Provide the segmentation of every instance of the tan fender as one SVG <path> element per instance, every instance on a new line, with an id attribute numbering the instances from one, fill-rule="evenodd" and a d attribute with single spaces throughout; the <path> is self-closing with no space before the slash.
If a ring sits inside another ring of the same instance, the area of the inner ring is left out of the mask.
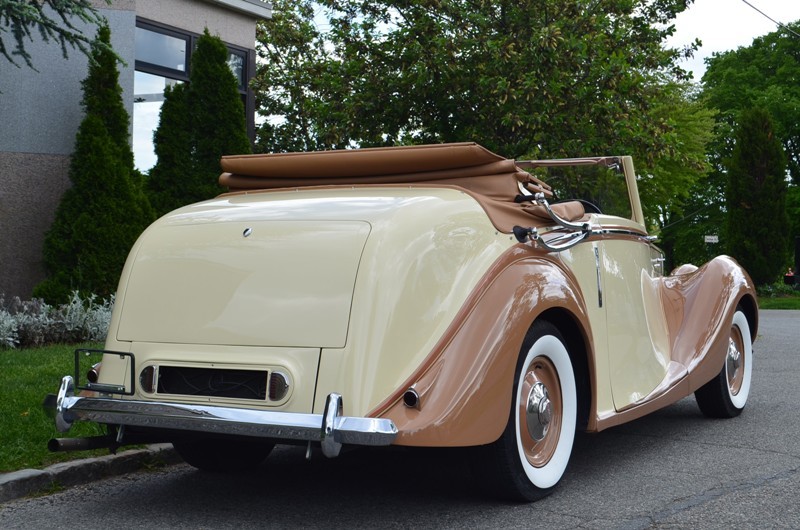
<path id="1" fill-rule="evenodd" d="M 428 446 L 467 446 L 491 443 L 499 437 L 508 422 L 513 386 L 513 376 L 524 336 L 532 322 L 544 312 L 556 308 L 572 318 L 583 335 L 584 344 L 592 344 L 583 298 L 573 277 L 555 261 L 520 244 L 503 255 L 490 270 L 467 301 L 450 328 L 418 370 L 398 389 L 368 416 L 390 418 L 398 428 L 400 433 L 395 443 L 399 445 Z M 402 403 L 402 394 L 412 385 L 420 396 L 420 408 L 409 408 Z"/>
<path id="2" fill-rule="evenodd" d="M 687 367 L 690 388 L 692 392 L 713 378 L 722 368 L 727 350 L 729 333 L 737 306 L 741 303 L 750 324 L 752 339 L 756 338 L 758 325 L 758 314 L 755 308 L 756 293 L 752 280 L 736 261 L 727 256 L 718 256 L 693 272 L 663 278 L 661 290 L 669 334 L 672 340 L 672 359 Z"/>

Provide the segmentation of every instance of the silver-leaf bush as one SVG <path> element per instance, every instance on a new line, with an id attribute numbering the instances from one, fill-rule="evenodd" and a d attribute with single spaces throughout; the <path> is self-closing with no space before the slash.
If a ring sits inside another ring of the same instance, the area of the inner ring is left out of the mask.
<path id="1" fill-rule="evenodd" d="M 55 307 L 38 299 L 23 301 L 16 296 L 8 303 L 0 294 L 0 348 L 30 347 L 56 343 L 73 343 L 85 341 L 102 341 L 107 334 L 114 302 L 114 296 L 99 301 L 95 295 L 83 299 L 74 291 L 68 303 Z"/>
<path id="2" fill-rule="evenodd" d="M 0 348 L 11 348 L 15 347 L 18 341 L 17 321 L 9 312 L 4 309 L 0 308 Z"/>

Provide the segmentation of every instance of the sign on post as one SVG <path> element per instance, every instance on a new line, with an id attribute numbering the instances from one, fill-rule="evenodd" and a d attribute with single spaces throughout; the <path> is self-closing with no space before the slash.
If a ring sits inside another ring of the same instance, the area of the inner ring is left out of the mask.
<path id="1" fill-rule="evenodd" d="M 705 235 L 704 238 L 705 243 L 718 243 L 719 239 L 717 235 Z"/>

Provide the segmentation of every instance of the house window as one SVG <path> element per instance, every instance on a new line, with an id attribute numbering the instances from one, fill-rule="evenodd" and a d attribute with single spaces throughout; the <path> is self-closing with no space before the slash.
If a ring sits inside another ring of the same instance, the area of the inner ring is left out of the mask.
<path id="1" fill-rule="evenodd" d="M 183 82 L 166 77 L 136 70 L 134 74 L 134 91 L 133 124 L 132 138 L 135 164 L 136 168 L 144 172 L 149 171 L 155 164 L 157 159 L 154 149 L 153 134 L 159 124 L 160 112 L 164 99 L 165 87 Z"/>
<path id="2" fill-rule="evenodd" d="M 246 71 L 245 65 L 247 56 L 245 53 L 233 51 L 229 51 L 228 65 L 236 78 L 240 92 L 246 91 L 246 87 L 247 79 L 245 75 Z"/>
<path id="3" fill-rule="evenodd" d="M 164 100 L 165 87 L 189 81 L 189 69 L 191 62 L 191 55 L 199 35 L 143 20 L 137 20 L 135 40 L 135 63 L 133 119 L 133 140 L 134 162 L 137 169 L 146 173 L 157 163 L 153 143 L 153 135 L 159 123 L 160 110 Z M 254 51 L 226 44 L 229 52 L 228 64 L 237 81 L 238 86 L 244 105 L 248 130 L 252 141 L 254 133 L 254 97 L 247 87 L 254 68 Z"/>
<path id="4" fill-rule="evenodd" d="M 144 63 L 156 67 L 161 67 L 180 72 L 186 72 L 187 68 L 190 39 L 189 35 L 173 35 L 161 33 L 144 27 L 137 27 L 135 37 L 135 54 L 137 63 Z"/>

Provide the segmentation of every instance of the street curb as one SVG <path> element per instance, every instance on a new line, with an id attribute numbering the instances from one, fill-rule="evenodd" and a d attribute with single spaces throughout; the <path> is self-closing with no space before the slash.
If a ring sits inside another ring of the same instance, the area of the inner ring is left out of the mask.
<path id="1" fill-rule="evenodd" d="M 115 454 L 54 464 L 42 470 L 28 469 L 0 474 L 0 503 L 16 499 L 40 492 L 57 489 L 61 487 L 79 485 L 140 470 L 149 467 L 156 467 L 178 463 L 182 461 L 170 444 L 153 444 L 144 449 L 128 450 Z"/>

